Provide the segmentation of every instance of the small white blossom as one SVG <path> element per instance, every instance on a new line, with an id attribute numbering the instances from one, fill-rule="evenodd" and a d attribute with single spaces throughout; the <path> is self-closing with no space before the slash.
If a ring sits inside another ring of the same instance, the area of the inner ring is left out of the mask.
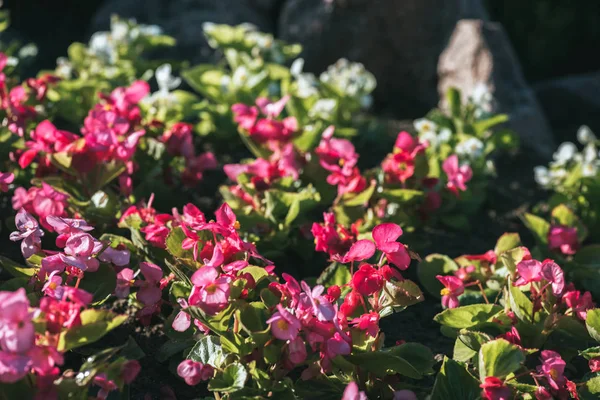
<path id="1" fill-rule="evenodd" d="M 558 149 L 553 156 L 554 160 L 553 165 L 559 166 L 563 165 L 572 160 L 577 152 L 577 148 L 573 143 L 569 142 L 565 142 L 560 145 Z"/>
<path id="2" fill-rule="evenodd" d="M 309 111 L 309 116 L 315 118 L 330 119 L 334 112 L 338 102 L 334 99 L 319 99 Z"/>
<path id="3" fill-rule="evenodd" d="M 113 45 L 110 36 L 108 32 L 97 32 L 92 35 L 89 44 L 89 49 L 90 53 L 101 59 L 104 62 L 112 65 L 116 62 L 117 56 L 116 50 Z"/>
<path id="4" fill-rule="evenodd" d="M 589 127 L 585 125 L 583 125 L 578 129 L 577 134 L 577 138 L 580 143 L 585 145 L 586 144 L 592 142 L 596 140 L 595 136 Z"/>
<path id="5" fill-rule="evenodd" d="M 417 130 L 419 133 L 423 134 L 427 132 L 431 132 L 435 133 L 437 130 L 437 124 L 436 124 L 432 121 L 422 118 L 414 121 L 414 126 Z"/>
<path id="6" fill-rule="evenodd" d="M 161 65 L 157 68 L 155 76 L 160 92 L 165 93 L 165 94 L 174 89 L 180 86 L 181 82 L 181 78 L 172 76 L 172 67 L 169 63 Z"/>
<path id="7" fill-rule="evenodd" d="M 483 143 L 479 139 L 472 137 L 468 139 L 461 142 L 457 145 L 455 149 L 457 154 L 460 156 L 476 159 L 482 156 L 484 147 Z"/>
<path id="8" fill-rule="evenodd" d="M 451 138 L 452 134 L 452 131 L 448 128 L 443 128 L 440 132 L 438 136 L 438 140 L 440 143 L 444 143 L 448 142 Z"/>
<path id="9" fill-rule="evenodd" d="M 542 186 L 547 186 L 550 182 L 550 174 L 548 170 L 545 166 L 536 166 L 534 169 L 534 178 L 537 183 Z"/>

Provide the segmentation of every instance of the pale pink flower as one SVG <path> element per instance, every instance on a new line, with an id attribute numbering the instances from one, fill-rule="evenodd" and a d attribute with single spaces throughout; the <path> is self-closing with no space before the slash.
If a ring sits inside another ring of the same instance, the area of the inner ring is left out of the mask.
<path id="1" fill-rule="evenodd" d="M 189 298 L 190 305 L 196 305 L 210 315 L 214 315 L 226 308 L 229 303 L 230 287 L 228 278 L 223 276 L 219 277 L 219 273 L 217 269 L 211 266 L 203 266 L 192 275 L 191 280 L 194 286 Z"/>
<path id="2" fill-rule="evenodd" d="M 313 313 L 319 321 L 331 321 L 334 319 L 336 312 L 334 307 L 323 293 L 325 289 L 322 285 L 318 285 L 311 289 L 306 282 L 302 281 L 301 286 L 304 292 L 301 297 L 309 303 L 312 308 Z"/>
<path id="3" fill-rule="evenodd" d="M 555 390 L 559 390 L 566 382 L 564 375 L 564 370 L 566 366 L 566 363 L 557 352 L 550 350 L 545 350 L 541 352 L 541 357 L 542 365 L 537 367 L 539 373 L 543 374 L 546 378 L 551 387 Z"/>
<path id="4" fill-rule="evenodd" d="M 359 390 L 359 389 L 358 385 L 354 382 L 350 382 L 346 387 L 344 391 L 343 396 L 341 400 L 368 400 L 366 395 L 365 392 Z"/>
<path id="5" fill-rule="evenodd" d="M 446 174 L 448 179 L 446 186 L 453 193 L 458 196 L 459 190 L 463 191 L 467 190 L 466 183 L 470 181 L 473 175 L 472 169 L 467 165 L 459 166 L 458 155 L 451 155 L 443 162 L 442 168 Z"/>
<path id="6" fill-rule="evenodd" d="M 517 264 L 517 270 L 519 277 L 514 283 L 515 286 L 523 286 L 528 284 L 532 282 L 538 282 L 542 280 L 542 263 L 536 260 L 530 259 L 532 260 L 523 260 Z"/>
<path id="7" fill-rule="evenodd" d="M 4 172 L 0 172 L 0 191 L 3 192 L 7 192 L 8 190 L 8 185 L 12 183 L 13 182 L 15 177 L 13 173 Z"/>
<path id="8" fill-rule="evenodd" d="M 147 262 L 142 262 L 140 265 L 140 269 L 142 276 L 146 279 L 142 280 L 137 279 L 134 285 L 140 287 L 135 297 L 146 306 L 150 306 L 159 302 L 162 296 L 162 292 L 159 287 L 160 281 L 163 276 L 163 272 L 161 268 L 155 264 Z"/>
<path id="9" fill-rule="evenodd" d="M 270 325 L 273 336 L 281 340 L 288 340 L 293 341 L 298 335 L 301 328 L 301 324 L 299 320 L 282 306 L 278 303 L 277 310 L 270 319 L 266 320 Z"/>
<path id="10" fill-rule="evenodd" d="M 17 230 L 10 234 L 10 240 L 15 241 L 22 240 L 21 247 L 22 254 L 25 258 L 29 258 L 34 254 L 41 250 L 41 237 L 45 234 L 39 227 L 37 220 L 32 215 L 28 213 L 22 208 L 21 208 L 15 217 L 15 223 Z"/>
<path id="11" fill-rule="evenodd" d="M 129 268 L 124 268 L 117 273 L 117 277 L 115 291 L 115 295 L 119 298 L 125 298 L 130 294 L 130 289 L 134 283 L 134 271 Z"/>
<path id="12" fill-rule="evenodd" d="M 184 360 L 177 366 L 177 375 L 183 378 L 187 385 L 194 386 L 202 381 L 202 372 L 203 364 L 192 360 Z"/>
<path id="13" fill-rule="evenodd" d="M 541 271 L 542 277 L 546 280 L 551 283 L 552 290 L 554 295 L 557 296 L 561 295 L 564 290 L 565 284 L 564 278 L 564 274 L 561 268 L 557 264 L 550 260 L 546 260 L 542 265 Z"/>
<path id="14" fill-rule="evenodd" d="M 32 321 L 32 315 L 29 311 L 29 300 L 24 289 L 21 288 L 14 292 L 0 291 L 0 348 L 5 351 L 20 353 L 25 353 L 34 345 L 35 330 Z"/>
<path id="15" fill-rule="evenodd" d="M 306 360 L 307 356 L 306 344 L 303 339 L 299 336 L 289 342 L 287 350 L 288 350 L 289 359 L 292 363 L 296 365 L 301 364 Z"/>

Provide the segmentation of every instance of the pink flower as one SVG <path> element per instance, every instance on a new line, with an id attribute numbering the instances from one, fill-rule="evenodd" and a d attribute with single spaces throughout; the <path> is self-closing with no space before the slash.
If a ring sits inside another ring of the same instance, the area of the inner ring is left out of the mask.
<path id="1" fill-rule="evenodd" d="M 564 275 L 562 269 L 557 264 L 550 260 L 547 260 L 542 263 L 541 273 L 544 279 L 551 283 L 552 290 L 554 295 L 557 296 L 561 295 L 564 290 L 565 284 L 564 279 Z"/>
<path id="2" fill-rule="evenodd" d="M 113 380 L 109 380 L 104 372 L 96 375 L 93 379 L 94 384 L 100 387 L 96 397 L 99 399 L 105 400 L 111 392 L 118 389 L 118 387 Z"/>
<path id="3" fill-rule="evenodd" d="M 379 331 L 379 312 L 372 312 L 370 313 L 366 313 L 355 319 L 351 322 L 354 324 L 360 329 L 366 332 L 370 337 L 376 337 Z"/>
<path id="4" fill-rule="evenodd" d="M 117 278 L 116 282 L 115 295 L 119 298 L 125 298 L 129 295 L 131 286 L 133 286 L 134 281 L 133 276 L 134 278 L 134 271 L 129 268 L 124 268 L 119 272 L 117 274 Z"/>
<path id="5" fill-rule="evenodd" d="M 443 307 L 448 308 L 455 308 L 459 306 L 459 301 L 458 296 L 464 293 L 464 285 L 462 281 L 458 278 L 454 276 L 445 276 L 437 275 L 436 277 L 444 286 L 440 293 L 442 296 L 442 303 Z"/>
<path id="6" fill-rule="evenodd" d="M 238 123 L 241 128 L 246 130 L 250 130 L 254 125 L 259 113 L 257 108 L 253 106 L 248 106 L 244 104 L 239 103 L 232 105 L 231 109 L 234 115 L 234 121 Z"/>
<path id="7" fill-rule="evenodd" d="M 579 248 L 579 243 L 576 228 L 559 225 L 552 225 L 549 230 L 548 235 L 548 245 L 550 250 L 559 252 L 565 255 L 574 255 Z"/>
<path id="8" fill-rule="evenodd" d="M 33 346 L 28 353 L 32 361 L 33 369 L 38 373 L 43 374 L 52 371 L 56 365 L 62 365 L 64 361 L 63 355 L 55 347 L 51 346 Z"/>
<path id="9" fill-rule="evenodd" d="M 326 296 L 322 295 L 325 289 L 322 285 L 317 285 L 311 290 L 307 283 L 302 280 L 301 285 L 304 292 L 302 295 L 303 302 L 306 304 L 308 302 L 312 308 L 313 313 L 319 321 L 332 321 L 335 316 L 335 307 L 327 300 Z"/>
<path id="10" fill-rule="evenodd" d="M 447 176 L 448 180 L 446 187 L 458 197 L 459 190 L 463 191 L 467 190 L 466 183 L 470 181 L 473 175 L 471 167 L 467 165 L 459 166 L 459 163 L 457 155 L 451 155 L 443 162 L 442 168 Z"/>
<path id="11" fill-rule="evenodd" d="M 63 298 L 64 290 L 62 286 L 62 278 L 59 274 L 63 271 L 56 270 L 51 272 L 49 276 L 42 289 L 42 292 L 47 296 L 53 297 L 59 300 Z"/>
<path id="12" fill-rule="evenodd" d="M 184 360 L 177 366 L 177 374 L 182 378 L 183 378 L 187 385 L 194 386 L 201 382 L 205 377 L 202 373 L 204 366 L 203 364 L 192 360 Z"/>
<path id="13" fill-rule="evenodd" d="M 162 296 L 162 290 L 158 287 L 163 274 L 162 268 L 152 263 L 146 262 L 142 262 L 140 265 L 140 270 L 145 279 L 146 280 L 137 280 L 134 284 L 140 288 L 137 293 L 136 298 L 146 306 L 150 306 L 159 302 Z"/>
<path id="14" fill-rule="evenodd" d="M 295 339 L 291 340 L 288 344 L 288 348 L 287 348 L 289 359 L 292 363 L 296 365 L 301 364 L 306 360 L 307 356 L 306 344 L 303 339 L 299 335 Z"/>
<path id="15" fill-rule="evenodd" d="M 551 387 L 555 390 L 559 390 L 567 382 L 563 375 L 566 363 L 557 352 L 550 350 L 545 350 L 541 352 L 541 359 L 542 365 L 537 367 L 539 373 L 543 374 L 546 378 Z"/>
<path id="16" fill-rule="evenodd" d="M 567 307 L 572 309 L 573 314 L 577 316 L 581 320 L 585 321 L 587 316 L 587 310 L 594 308 L 594 304 L 592 300 L 591 292 L 586 292 L 582 295 L 580 291 L 567 291 L 562 297 L 562 301 L 567 305 Z"/>
<path id="17" fill-rule="evenodd" d="M 122 267 L 128 265 L 130 261 L 130 251 L 126 249 L 119 249 L 113 248 L 109 246 L 103 252 L 98 255 L 98 257 L 102 262 L 111 263 L 118 267 Z"/>
<path id="18" fill-rule="evenodd" d="M 372 232 L 373 238 L 378 249 L 384 253 L 388 261 L 392 263 L 401 270 L 407 269 L 411 261 L 410 256 L 404 245 L 396 240 L 402 235 L 403 231 L 399 225 L 392 223 L 384 223 L 375 227 Z"/>
<path id="19" fill-rule="evenodd" d="M 123 364 L 121 371 L 121 377 L 125 384 L 129 384 L 135 380 L 141 370 L 141 364 L 136 360 L 129 360 Z"/>
<path id="20" fill-rule="evenodd" d="M 523 286 L 528 284 L 532 282 L 538 282 L 542 280 L 542 263 L 536 260 L 531 259 L 529 260 L 523 260 L 517 264 L 517 270 L 519 277 L 514 283 L 514 286 Z"/>
<path id="21" fill-rule="evenodd" d="M 271 102 L 266 98 L 263 97 L 256 99 L 256 104 L 259 108 L 261 112 L 269 118 L 275 118 L 279 116 L 285 107 L 291 96 L 287 95 L 275 102 Z"/>
<path id="22" fill-rule="evenodd" d="M 596 357 L 589 360 L 588 365 L 592 373 L 594 373 L 600 371 L 600 357 Z"/>
<path id="23" fill-rule="evenodd" d="M 63 262 L 69 265 L 77 268 L 83 271 L 95 272 L 99 267 L 99 260 L 93 256 L 99 252 L 103 246 L 102 243 L 94 239 L 90 234 L 83 232 L 70 236 L 65 245 L 64 254 L 60 255 Z"/>
<path id="24" fill-rule="evenodd" d="M 496 377 L 490 376 L 485 378 L 484 382 L 479 386 L 483 389 L 482 398 L 488 400 L 508 400 L 512 399 L 512 392 L 510 388 L 504 385 L 503 381 Z"/>
<path id="25" fill-rule="evenodd" d="M 17 241 L 22 240 L 21 247 L 22 254 L 25 258 L 29 258 L 34 254 L 41 250 L 41 237 L 45 234 L 39 227 L 37 220 L 32 215 L 28 213 L 22 208 L 21 208 L 15 217 L 15 223 L 17 231 L 10 233 L 10 241 Z"/>
<path id="26" fill-rule="evenodd" d="M 65 209 L 66 211 L 68 195 L 57 191 L 51 186 L 42 181 L 42 188 L 36 190 L 32 201 L 33 211 L 37 214 L 40 219 L 40 223 L 48 230 L 52 230 L 51 226 L 46 224 L 46 217 L 53 215 L 54 216 L 62 216 L 66 215 Z"/>
<path id="27" fill-rule="evenodd" d="M 326 353 L 328 358 L 334 358 L 339 355 L 350 355 L 352 347 L 351 344 L 351 339 L 347 335 L 343 335 L 339 332 L 335 332 L 335 334 L 326 341 Z"/>
<path id="28" fill-rule="evenodd" d="M 7 383 L 13 383 L 18 381 L 27 375 L 30 369 L 31 361 L 30 357 L 16 353 L 10 352 L 0 351 L 0 382 Z"/>
<path id="29" fill-rule="evenodd" d="M 377 292 L 383 287 L 384 279 L 380 272 L 371 265 L 364 263 L 360 267 L 352 276 L 351 285 L 360 295 L 368 296 Z"/>
<path id="30" fill-rule="evenodd" d="M 21 288 L 14 292 L 0 291 L 0 348 L 4 351 L 19 353 L 25 353 L 34 345 L 35 330 L 32 321 L 32 316 L 29 310 L 29 301 L 26 295 L 25 289 Z"/>
<path id="31" fill-rule="evenodd" d="M 192 275 L 191 281 L 194 286 L 189 298 L 190 305 L 197 305 L 208 314 L 214 315 L 226 308 L 229 303 L 230 287 L 228 278 L 221 276 L 219 278 L 219 273 L 215 267 L 211 266 L 203 266 Z"/>
<path id="32" fill-rule="evenodd" d="M 194 151 L 192 135 L 193 127 L 191 124 L 180 122 L 176 122 L 171 128 L 164 132 L 160 140 L 165 143 L 169 154 L 173 156 L 184 156 L 185 158 L 189 158 L 193 156 Z"/>
<path id="33" fill-rule="evenodd" d="M 58 235 L 56 242 L 57 247 L 64 248 L 66 244 L 66 242 L 72 234 L 88 232 L 94 229 L 91 225 L 90 227 L 85 220 L 79 219 L 64 218 L 52 215 L 46 217 L 46 222 Z"/>
<path id="34" fill-rule="evenodd" d="M 8 190 L 8 185 L 12 183 L 14 180 L 14 174 L 6 172 L 0 172 L 0 191 L 5 192 L 9 191 Z"/>
<path id="35" fill-rule="evenodd" d="M 273 336 L 281 340 L 292 341 L 296 339 L 301 328 L 300 321 L 280 304 L 277 305 L 277 310 L 270 319 L 266 320 L 270 325 Z"/>
<path id="36" fill-rule="evenodd" d="M 416 395 L 413 391 L 407 389 L 403 389 L 403 390 L 394 391 L 393 397 L 392 400 L 418 400 L 417 396 Z"/>
<path id="37" fill-rule="evenodd" d="M 344 391 L 343 396 L 341 400 L 368 400 L 366 395 L 364 391 L 359 391 L 359 389 L 358 385 L 354 382 L 350 382 L 346 387 Z"/>
<path id="38" fill-rule="evenodd" d="M 352 245 L 348 251 L 343 257 L 335 256 L 331 259 L 338 261 L 342 263 L 347 263 L 357 261 L 361 261 L 372 257 L 375 252 L 376 248 L 372 241 L 366 239 L 362 239 L 352 244 Z"/>
<path id="39" fill-rule="evenodd" d="M 503 334 L 498 336 L 499 338 L 503 338 L 509 342 L 519 346 L 521 345 L 521 338 L 519 333 L 517 329 L 513 326 L 512 326 L 510 330 L 507 332 Z"/>

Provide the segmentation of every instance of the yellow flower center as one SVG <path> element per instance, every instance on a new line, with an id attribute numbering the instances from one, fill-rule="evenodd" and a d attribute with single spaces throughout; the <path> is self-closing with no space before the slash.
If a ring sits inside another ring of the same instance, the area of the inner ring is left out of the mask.
<path id="1" fill-rule="evenodd" d="M 210 294 L 214 294 L 216 292 L 217 288 L 218 287 L 214 284 L 209 284 L 211 285 L 206 286 L 205 290 Z"/>
<path id="2" fill-rule="evenodd" d="M 234 226 L 235 229 L 240 229 L 240 225 L 239 221 L 236 220 L 233 226 Z"/>
<path id="3" fill-rule="evenodd" d="M 553 368 L 551 368 L 549 372 L 549 374 L 552 378 L 553 380 L 557 380 L 559 374 L 557 370 Z"/>
<path id="4" fill-rule="evenodd" d="M 441 295 L 444 296 L 450 295 L 451 293 L 450 289 L 446 288 L 443 288 L 440 292 Z"/>
<path id="5" fill-rule="evenodd" d="M 57 285 L 55 282 L 51 282 L 49 285 L 49 287 L 51 290 L 55 290 L 57 286 Z"/>
<path id="6" fill-rule="evenodd" d="M 289 326 L 288 322 L 284 319 L 279 319 L 276 323 L 278 328 L 281 330 L 286 330 L 290 327 Z"/>

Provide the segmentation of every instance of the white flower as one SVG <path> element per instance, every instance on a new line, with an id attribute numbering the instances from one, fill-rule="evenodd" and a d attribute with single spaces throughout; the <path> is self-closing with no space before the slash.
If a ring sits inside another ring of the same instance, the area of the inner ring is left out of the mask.
<path id="1" fill-rule="evenodd" d="M 592 142 L 596 140 L 595 136 L 589 127 L 585 125 L 583 125 L 578 129 L 577 134 L 577 138 L 580 143 L 585 145 L 586 144 Z"/>
<path id="2" fill-rule="evenodd" d="M 426 132 L 431 132 L 435 133 L 437 130 L 437 125 L 432 121 L 422 118 L 414 121 L 414 126 L 417 130 L 418 132 L 423 134 Z"/>
<path id="3" fill-rule="evenodd" d="M 438 136 L 438 141 L 441 143 L 445 143 L 449 141 L 452 135 L 452 131 L 448 128 L 443 128 L 440 132 Z"/>
<path id="4" fill-rule="evenodd" d="M 249 71 L 244 65 L 237 67 L 233 74 L 231 78 L 231 82 L 235 88 L 243 87 L 248 79 L 249 75 Z"/>
<path id="5" fill-rule="evenodd" d="M 591 162 L 589 163 L 583 163 L 582 166 L 582 175 L 585 177 L 591 177 L 596 176 L 596 175 L 598 171 L 598 163 L 596 162 Z"/>
<path id="6" fill-rule="evenodd" d="M 157 25 L 148 25 L 140 24 L 138 27 L 139 31 L 143 36 L 152 37 L 162 35 L 163 31 L 161 27 Z"/>
<path id="7" fill-rule="evenodd" d="M 455 149 L 456 153 L 460 156 L 465 156 L 471 158 L 479 158 L 483 153 L 484 146 L 482 142 L 478 139 L 474 137 L 468 139 L 461 142 L 457 145 Z"/>
<path id="8" fill-rule="evenodd" d="M 21 58 L 34 57 L 38 55 L 38 47 L 34 44 L 28 44 L 24 46 L 18 51 L 18 57 Z M 15 58 L 13 57 L 8 57 L 11 58 Z"/>
<path id="9" fill-rule="evenodd" d="M 336 99 L 319 99 L 313 106 L 309 111 L 309 116 L 315 118 L 315 117 L 325 119 L 330 119 L 335 110 L 337 103 Z"/>
<path id="10" fill-rule="evenodd" d="M 128 24 L 126 22 L 117 20 L 112 22 L 111 27 L 111 35 L 112 39 L 118 42 L 124 42 L 128 38 L 129 28 Z"/>
<path id="11" fill-rule="evenodd" d="M 430 148 L 435 148 L 438 146 L 438 135 L 433 131 L 425 131 L 424 133 L 420 134 L 420 139 L 427 142 Z"/>
<path id="12" fill-rule="evenodd" d="M 473 90 L 471 97 L 474 103 L 480 105 L 487 105 L 493 101 L 493 96 L 487 84 L 482 83 L 478 83 Z"/>
<path id="13" fill-rule="evenodd" d="M 302 73 L 304 65 L 304 59 L 302 58 L 297 58 L 292 64 L 290 68 L 290 72 L 292 76 L 298 76 Z"/>
<path id="14" fill-rule="evenodd" d="M 554 169 L 550 170 L 550 178 L 553 180 L 560 180 L 566 177 L 567 176 L 567 172 L 565 169 L 561 168 L 557 169 Z"/>
<path id="15" fill-rule="evenodd" d="M 547 186 L 550 182 L 550 174 L 548 170 L 545 166 L 536 166 L 534 169 L 534 176 L 535 180 L 539 185 L 543 186 Z"/>
<path id="16" fill-rule="evenodd" d="M 92 35 L 89 44 L 89 51 L 103 61 L 109 64 L 115 64 L 117 56 L 116 51 L 112 43 L 108 32 L 97 32 Z"/>
<path id="17" fill-rule="evenodd" d="M 168 94 L 170 90 L 177 88 L 181 83 L 181 78 L 172 76 L 172 69 L 171 65 L 167 63 L 160 66 L 156 69 L 155 77 L 160 91 L 161 93 Z"/>
<path id="18" fill-rule="evenodd" d="M 564 142 L 559 146 L 558 150 L 554 153 L 553 157 L 555 161 L 554 161 L 553 165 L 561 166 L 565 164 L 573 158 L 577 152 L 577 148 L 573 143 L 569 142 Z"/>

